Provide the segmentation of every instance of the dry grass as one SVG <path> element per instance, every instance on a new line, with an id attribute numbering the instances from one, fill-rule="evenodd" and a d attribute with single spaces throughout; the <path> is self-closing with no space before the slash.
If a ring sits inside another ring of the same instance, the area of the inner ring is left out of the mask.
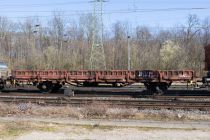
<path id="1" fill-rule="evenodd" d="M 124 118 L 129 119 L 133 119 L 131 118 L 135 119 L 136 115 L 137 117 L 138 111 L 137 109 L 129 108 L 120 108 L 116 107 L 114 108 L 110 108 L 107 112 L 107 116 L 109 116 L 109 118 L 122 119 L 126 119 Z"/>
<path id="2" fill-rule="evenodd" d="M 0 115 L 2 116 L 7 115 L 11 115 L 9 114 L 13 115 L 17 114 L 19 112 L 15 105 L 10 104 L 0 103 Z"/>
<path id="3" fill-rule="evenodd" d="M 65 117 L 81 119 L 83 118 L 90 119 L 88 118 L 113 119 L 141 119 L 162 120 L 210 120 L 210 112 L 206 111 L 192 111 L 170 110 L 148 110 L 150 109 L 141 110 L 129 108 L 122 108 L 108 105 L 104 103 L 98 102 L 93 102 L 92 104 L 83 106 L 84 107 L 60 106 L 55 107 L 53 106 L 42 106 L 29 103 L 13 104 L 0 103 L 0 116 L 32 116 L 37 117 L 35 116 L 50 117 Z"/>
<path id="4" fill-rule="evenodd" d="M 46 123 L 40 123 L 36 124 L 38 123 L 26 122 L 28 121 L 24 122 L 20 122 L 16 121 L 18 122 L 1 122 L 0 127 L 1 128 L 0 135 L 0 140 L 1 138 L 5 139 L 3 138 L 13 137 L 13 138 L 20 135 L 21 134 L 36 130 L 36 131 L 53 132 L 57 131 L 59 128 L 57 126 Z"/>
<path id="5" fill-rule="evenodd" d="M 121 119 L 125 119 L 134 118 L 138 111 L 137 109 L 124 108 L 117 106 L 111 106 L 101 102 L 93 102 L 92 104 L 84 106 L 82 109 L 82 112 L 81 112 L 85 118 L 100 118 Z"/>
<path id="6" fill-rule="evenodd" d="M 83 106 L 82 110 L 81 110 L 83 115 L 84 115 L 85 118 L 93 118 L 98 117 L 102 118 L 107 116 L 107 112 L 110 107 L 108 107 L 110 106 L 104 103 L 98 102 L 94 102 L 89 105 L 87 105 Z"/>
<path id="7" fill-rule="evenodd" d="M 81 118 L 81 114 L 79 109 L 77 108 L 76 108 L 69 106 L 59 107 L 47 106 L 43 107 L 43 106 L 34 105 L 31 110 L 31 115 L 37 116 L 41 115 L 39 116 L 47 116 L 54 117 L 58 116 L 63 117 L 80 118 Z"/>

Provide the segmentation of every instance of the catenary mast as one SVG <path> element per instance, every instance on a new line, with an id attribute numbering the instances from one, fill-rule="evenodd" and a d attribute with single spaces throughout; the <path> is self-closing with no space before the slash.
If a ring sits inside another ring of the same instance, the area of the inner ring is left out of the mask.
<path id="1" fill-rule="evenodd" d="M 92 39 L 91 55 L 90 58 L 90 69 L 95 70 L 104 70 L 106 69 L 106 65 L 104 49 L 103 44 L 103 18 L 102 14 L 103 10 L 103 3 L 106 1 L 102 0 L 94 0 L 93 3 L 94 9 L 92 25 L 93 34 Z"/>

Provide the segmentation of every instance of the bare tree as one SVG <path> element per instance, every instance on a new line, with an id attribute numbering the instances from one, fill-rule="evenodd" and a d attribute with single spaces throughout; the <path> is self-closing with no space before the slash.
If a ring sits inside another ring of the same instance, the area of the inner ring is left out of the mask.
<path id="1" fill-rule="evenodd" d="M 80 16 L 79 20 L 74 20 L 64 17 L 62 12 L 53 12 L 53 18 L 46 24 L 37 18 L 29 18 L 22 22 L 13 23 L 4 17 L 0 17 L 0 61 L 4 61 L 8 62 L 11 68 L 26 69 L 66 69 L 71 70 L 88 69 L 89 67 L 90 54 L 93 32 L 91 23 L 93 18 L 91 14 Z M 131 53 L 132 69 L 191 69 L 195 70 L 200 74 L 202 74 L 204 54 L 203 46 L 210 43 L 210 21 L 208 17 L 204 21 L 200 21 L 196 15 L 189 15 L 187 19 L 187 23 L 180 28 L 175 27 L 166 29 L 157 29 L 155 30 L 146 26 L 138 26 L 131 31 L 128 26 L 128 22 L 119 22 L 114 23 L 111 29 L 105 29 L 103 38 L 104 42 L 104 47 L 106 58 L 107 69 L 127 69 L 128 62 L 127 57 L 128 59 L 128 35 L 131 36 L 130 42 L 131 48 Z M 36 24 L 39 23 L 39 27 L 37 31 Z"/>

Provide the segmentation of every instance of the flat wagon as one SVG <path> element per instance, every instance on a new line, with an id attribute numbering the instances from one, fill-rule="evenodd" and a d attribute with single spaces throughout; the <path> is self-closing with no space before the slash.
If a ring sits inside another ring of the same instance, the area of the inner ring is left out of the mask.
<path id="1" fill-rule="evenodd" d="M 69 84 L 77 86 L 97 86 L 100 84 L 110 84 L 114 86 L 123 86 L 131 84 L 136 82 L 136 78 L 135 71 L 120 70 L 100 71 L 84 70 L 76 71 L 56 70 L 44 70 L 40 71 L 26 70 L 13 70 L 12 73 L 11 79 L 16 83 L 32 83 L 37 86 L 40 90 L 47 91 L 51 91 L 55 92 L 65 84 Z"/>
<path id="2" fill-rule="evenodd" d="M 173 82 L 177 82 L 181 83 L 185 82 L 186 83 L 193 82 L 197 82 L 195 81 L 196 75 L 195 71 L 191 70 L 140 70 L 142 71 L 137 71 L 136 77 L 136 81 L 144 84 L 147 89 L 153 92 L 157 92 L 158 91 L 163 92 L 167 90 L 171 85 Z"/>

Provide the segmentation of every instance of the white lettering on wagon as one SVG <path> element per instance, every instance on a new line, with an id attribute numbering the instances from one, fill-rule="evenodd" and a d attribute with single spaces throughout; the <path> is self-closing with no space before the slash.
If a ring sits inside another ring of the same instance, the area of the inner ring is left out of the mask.
<path id="1" fill-rule="evenodd" d="M 190 76 L 185 74 L 183 76 L 182 74 L 177 76 L 180 78 L 190 78 Z"/>

